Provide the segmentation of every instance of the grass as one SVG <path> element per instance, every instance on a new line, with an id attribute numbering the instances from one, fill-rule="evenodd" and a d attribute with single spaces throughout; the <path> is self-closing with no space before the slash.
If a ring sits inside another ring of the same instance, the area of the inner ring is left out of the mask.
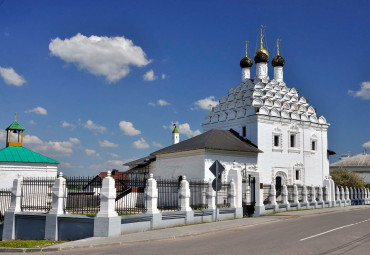
<path id="1" fill-rule="evenodd" d="M 13 248 L 42 248 L 66 242 L 64 241 L 60 241 L 42 240 L 13 240 L 9 241 L 0 241 L 0 247 Z"/>

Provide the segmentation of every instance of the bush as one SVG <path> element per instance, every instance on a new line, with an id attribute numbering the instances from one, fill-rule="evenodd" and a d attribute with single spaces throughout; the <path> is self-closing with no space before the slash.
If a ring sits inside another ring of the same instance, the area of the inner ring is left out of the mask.
<path id="1" fill-rule="evenodd" d="M 344 169 L 336 169 L 330 171 L 330 174 L 336 186 L 341 186 L 345 187 L 345 186 L 349 187 L 364 188 L 366 184 L 366 182 L 352 171 Z"/>

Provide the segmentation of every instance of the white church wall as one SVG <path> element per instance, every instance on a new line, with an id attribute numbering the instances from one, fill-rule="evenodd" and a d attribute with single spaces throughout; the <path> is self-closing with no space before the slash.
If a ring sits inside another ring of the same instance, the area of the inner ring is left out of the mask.
<path id="1" fill-rule="evenodd" d="M 177 153 L 173 153 L 158 155 L 156 159 L 155 164 L 151 170 L 155 178 L 164 178 L 177 179 L 181 175 L 185 175 L 188 180 L 193 179 L 204 179 L 204 150 L 197 150 L 195 151 L 186 151 Z"/>
<path id="2" fill-rule="evenodd" d="M 0 165 L 0 188 L 11 188 L 13 184 L 13 179 L 20 177 L 57 177 L 57 165 L 53 164 L 39 163 L 22 163 L 16 162 L 18 163 L 8 162 L 2 162 Z"/>

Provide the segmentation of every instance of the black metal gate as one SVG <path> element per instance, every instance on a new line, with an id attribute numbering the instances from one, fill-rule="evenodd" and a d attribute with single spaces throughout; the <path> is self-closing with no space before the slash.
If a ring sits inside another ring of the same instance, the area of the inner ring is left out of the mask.
<path id="1" fill-rule="evenodd" d="M 256 182 L 255 178 L 250 175 L 247 177 L 249 178 L 243 179 L 242 186 L 242 190 L 243 196 L 242 194 L 243 202 L 243 216 L 245 217 L 249 216 L 254 213 L 255 209 L 255 203 L 256 205 L 255 198 L 255 188 Z"/>

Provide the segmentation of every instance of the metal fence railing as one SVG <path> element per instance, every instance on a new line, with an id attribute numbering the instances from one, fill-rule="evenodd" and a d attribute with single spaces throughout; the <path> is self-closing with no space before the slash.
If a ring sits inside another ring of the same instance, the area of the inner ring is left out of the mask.
<path id="1" fill-rule="evenodd" d="M 51 207 L 52 199 L 52 188 L 55 182 L 55 178 L 29 177 L 24 177 L 22 181 L 21 187 L 22 197 L 21 210 L 24 211 L 38 212 L 42 212 L 46 213 L 50 211 Z"/>
<path id="2" fill-rule="evenodd" d="M 303 186 L 301 185 L 297 185 L 298 195 L 298 200 L 299 202 L 303 202 L 303 194 L 302 196 L 303 190 Z"/>
<path id="3" fill-rule="evenodd" d="M 146 179 L 144 178 L 140 178 L 132 175 L 132 176 L 126 175 L 128 176 L 121 176 L 115 179 L 115 183 L 117 195 L 116 200 L 115 206 L 116 210 L 119 215 L 135 214 L 139 214 L 145 212 L 147 208 L 146 205 L 146 193 L 145 195 Z"/>
<path id="4" fill-rule="evenodd" d="M 294 190 L 294 186 L 292 185 L 287 185 L 288 197 L 288 199 L 289 203 L 293 203 L 294 201 L 293 194 Z"/>
<path id="5" fill-rule="evenodd" d="M 158 179 L 157 181 L 158 195 L 158 209 L 161 211 L 176 211 L 179 209 L 178 198 L 179 181 L 178 180 L 168 179 Z"/>
<path id="6" fill-rule="evenodd" d="M 269 199 L 271 187 L 271 185 L 263 184 L 263 202 L 265 205 L 270 203 Z"/>
<path id="7" fill-rule="evenodd" d="M 208 208 L 207 200 L 206 199 L 206 195 L 209 183 L 203 180 L 191 180 L 189 181 L 190 195 L 190 207 L 194 210 L 199 210 Z"/>
<path id="8" fill-rule="evenodd" d="M 65 213 L 79 214 L 88 215 L 95 215 L 99 212 L 100 208 L 100 193 L 102 185 L 102 179 L 98 176 L 94 177 L 66 177 L 66 190 Z"/>
<path id="9" fill-rule="evenodd" d="M 307 192 L 307 200 L 308 202 L 312 202 L 312 198 L 313 199 L 311 195 L 312 195 L 312 187 L 310 186 L 306 186 Z"/>
<path id="10" fill-rule="evenodd" d="M 221 188 L 218 192 L 217 197 L 217 204 L 218 208 L 225 208 L 230 207 L 230 203 L 228 197 L 229 192 L 230 188 L 230 183 L 224 183 L 226 182 L 222 183 Z"/>
<path id="11" fill-rule="evenodd" d="M 4 219 L 4 217 L 5 211 L 9 208 L 11 199 L 11 190 L 9 189 L 0 189 L 0 221 L 1 223 Z"/>

